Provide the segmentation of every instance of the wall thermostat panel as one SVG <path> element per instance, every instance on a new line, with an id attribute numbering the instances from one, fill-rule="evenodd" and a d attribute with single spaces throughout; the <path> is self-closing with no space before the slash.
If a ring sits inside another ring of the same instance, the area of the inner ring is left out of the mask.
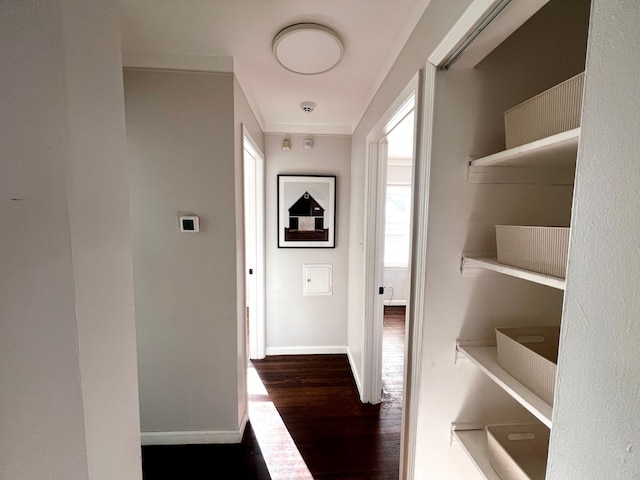
<path id="1" fill-rule="evenodd" d="M 180 226 L 180 232 L 195 233 L 199 232 L 199 217 L 195 215 L 189 215 L 185 216 L 179 216 Z"/>

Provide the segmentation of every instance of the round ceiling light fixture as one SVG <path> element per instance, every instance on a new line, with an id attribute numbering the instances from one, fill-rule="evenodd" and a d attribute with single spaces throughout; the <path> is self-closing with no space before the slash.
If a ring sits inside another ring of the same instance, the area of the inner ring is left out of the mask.
<path id="1" fill-rule="evenodd" d="M 293 72 L 306 75 L 312 75 L 327 72 L 336 66 L 342 60 L 344 48 L 342 41 L 336 32 L 323 25 L 311 23 L 302 23 L 289 26 L 280 31 L 275 37 L 272 44 L 272 49 L 275 57 L 284 68 Z"/>

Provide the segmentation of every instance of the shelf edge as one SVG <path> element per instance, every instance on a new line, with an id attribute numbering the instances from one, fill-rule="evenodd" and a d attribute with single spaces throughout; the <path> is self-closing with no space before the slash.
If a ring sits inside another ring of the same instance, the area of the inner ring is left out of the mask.
<path id="1" fill-rule="evenodd" d="M 455 349 L 470 359 L 486 375 L 495 383 L 519 403 L 545 425 L 550 429 L 552 424 L 552 406 L 548 404 L 524 385 L 499 366 L 490 353 L 496 354 L 491 352 L 497 348 L 494 346 L 470 345 L 465 345 L 458 342 Z M 473 355 L 473 348 L 487 353 L 484 355 Z"/>
<path id="2" fill-rule="evenodd" d="M 470 184 L 515 184 L 538 185 L 563 185 L 570 186 L 574 184 L 575 168 L 555 168 L 533 167 L 491 166 L 483 166 L 469 165 L 467 168 L 467 182 Z"/>
<path id="3" fill-rule="evenodd" d="M 463 254 L 461 266 L 461 276 L 476 276 L 467 271 L 474 272 L 479 269 L 495 272 L 510 276 L 535 283 L 544 285 L 561 290 L 565 290 L 566 284 L 566 280 L 561 278 L 546 275 L 502 264 L 493 258 L 485 258 L 471 257 Z"/>
<path id="4" fill-rule="evenodd" d="M 580 135 L 580 127 L 563 132 L 541 139 L 522 145 L 518 146 L 476 159 L 470 162 L 470 165 L 478 167 L 482 166 L 487 167 L 494 166 L 509 166 L 509 162 L 549 150 L 553 150 L 560 149 L 564 147 L 577 147 Z"/>
<path id="5" fill-rule="evenodd" d="M 483 429 L 454 429 L 454 425 L 452 425 L 452 438 L 458 443 L 475 467 L 485 480 L 500 480 L 500 478 L 495 472 L 491 466 L 489 461 L 486 434 Z"/>

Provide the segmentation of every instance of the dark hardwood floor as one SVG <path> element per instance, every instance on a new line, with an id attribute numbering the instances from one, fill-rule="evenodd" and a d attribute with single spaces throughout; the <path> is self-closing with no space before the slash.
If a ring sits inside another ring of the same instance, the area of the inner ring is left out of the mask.
<path id="1" fill-rule="evenodd" d="M 399 477 L 400 430 L 401 426 L 404 356 L 404 308 L 391 307 L 385 310 L 385 331 L 383 345 L 383 403 L 378 405 L 361 404 L 346 355 L 315 355 L 273 356 L 253 363 L 269 395 L 308 467 L 314 479 L 376 479 L 393 480 Z"/>
<path id="2" fill-rule="evenodd" d="M 325 479 L 358 480 L 393 480 L 399 478 L 399 459 L 404 367 L 404 307 L 386 307 L 384 322 L 383 361 L 383 402 L 378 405 L 361 404 L 346 355 L 311 355 L 273 356 L 252 363 L 268 393 L 268 400 L 273 403 L 314 480 Z M 145 480 L 184 479 L 258 480 L 271 479 L 266 468 L 271 468 L 274 480 L 297 480 L 298 476 L 277 465 L 267 467 L 253 431 L 249 424 L 241 445 L 211 445 L 143 447 L 143 471 Z M 266 451 L 282 445 L 278 435 L 268 432 L 259 438 Z"/>
<path id="3" fill-rule="evenodd" d="M 248 423 L 241 444 L 221 445 L 190 445 L 146 446 L 142 447 L 142 467 L 144 480 L 271 480 L 259 446 L 250 423 Z"/>

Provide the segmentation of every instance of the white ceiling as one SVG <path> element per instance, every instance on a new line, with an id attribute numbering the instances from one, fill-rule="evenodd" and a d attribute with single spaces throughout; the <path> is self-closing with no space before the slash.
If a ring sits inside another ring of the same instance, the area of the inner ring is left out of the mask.
<path id="1" fill-rule="evenodd" d="M 125 66 L 137 66 L 222 71 L 234 71 L 265 131 L 278 133 L 351 134 L 430 0 L 121 0 L 123 57 Z M 319 23 L 329 27 L 341 35 L 345 48 L 343 61 L 331 71 L 317 75 L 301 75 L 285 70 L 274 58 L 271 50 L 273 37 L 286 26 L 303 22 Z M 318 105 L 313 113 L 304 113 L 300 107 L 302 101 L 313 101 Z"/>

